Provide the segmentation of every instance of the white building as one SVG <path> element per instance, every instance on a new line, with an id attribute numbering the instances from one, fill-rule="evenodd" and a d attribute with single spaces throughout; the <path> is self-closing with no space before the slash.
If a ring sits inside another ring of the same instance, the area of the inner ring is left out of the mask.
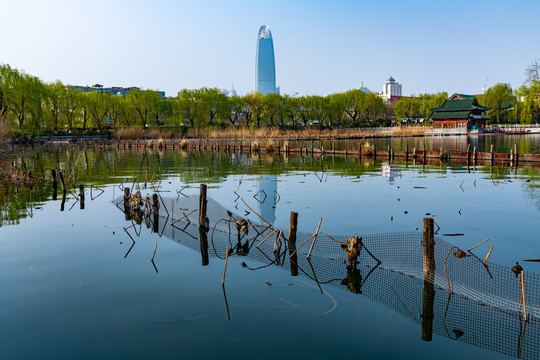
<path id="1" fill-rule="evenodd" d="M 227 97 L 233 97 L 237 96 L 237 92 L 234 88 L 234 85 L 231 90 L 225 89 L 221 89 L 222 94 L 226 96 Z"/>
<path id="2" fill-rule="evenodd" d="M 394 78 L 391 75 L 390 77 L 385 83 L 383 87 L 383 90 L 381 94 L 381 98 L 386 101 L 390 101 L 392 97 L 401 97 L 402 95 L 402 84 L 397 83 Z"/>

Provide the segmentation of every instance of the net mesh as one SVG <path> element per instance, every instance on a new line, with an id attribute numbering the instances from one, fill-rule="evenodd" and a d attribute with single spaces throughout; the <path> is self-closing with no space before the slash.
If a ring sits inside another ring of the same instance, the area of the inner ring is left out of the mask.
<path id="1" fill-rule="evenodd" d="M 540 311 L 539 274 L 523 272 L 525 307 L 522 302 L 522 290 L 520 278 L 509 267 L 480 259 L 480 247 L 469 252 L 462 259 L 453 255 L 458 248 L 435 236 L 433 271 L 425 273 L 423 233 L 411 232 L 376 234 L 362 234 L 363 248 L 360 253 L 357 266 L 347 266 L 347 254 L 340 246 L 349 236 L 319 233 L 315 238 L 313 233 L 298 232 L 295 246 L 287 242 L 289 229 L 278 229 L 269 224 L 238 199 L 234 209 L 229 210 L 209 197 L 207 203 L 208 231 L 199 230 L 199 196 L 184 197 L 180 195 L 176 198 L 160 198 L 160 212 L 143 211 L 140 221 L 157 233 L 200 252 L 203 265 L 209 264 L 210 258 L 225 259 L 227 246 L 230 256 L 244 256 L 247 269 L 254 270 L 270 266 L 280 266 L 297 275 L 309 278 L 323 291 L 323 285 L 337 287 L 368 298 L 396 311 L 422 326 L 422 338 L 430 341 L 432 333 L 512 356 L 528 359 L 540 358 Z M 248 222 L 247 230 L 238 230 L 234 222 L 242 210 Z M 116 199 L 116 205 L 126 213 L 126 220 L 134 221 L 132 207 L 122 205 L 122 199 Z M 311 257 L 306 258 L 311 249 Z"/>

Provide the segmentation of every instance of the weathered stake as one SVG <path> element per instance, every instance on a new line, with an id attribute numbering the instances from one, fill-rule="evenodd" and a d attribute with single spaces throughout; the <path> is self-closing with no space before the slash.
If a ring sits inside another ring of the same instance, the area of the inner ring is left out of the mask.
<path id="1" fill-rule="evenodd" d="M 152 196 L 153 210 L 153 229 L 154 233 L 159 233 L 159 198 L 157 194 L 153 194 Z"/>
<path id="2" fill-rule="evenodd" d="M 224 269 L 222 280 L 222 285 L 224 285 L 225 281 L 226 270 L 227 268 L 228 259 L 229 249 L 227 244 L 226 251 L 226 255 Z"/>
<path id="3" fill-rule="evenodd" d="M 423 242 L 424 254 L 423 258 L 424 274 L 423 306 L 422 317 L 422 332 L 421 337 L 423 341 L 432 341 L 434 310 L 434 300 L 435 296 L 434 283 L 435 266 L 434 245 L 434 218 L 423 218 Z"/>
<path id="4" fill-rule="evenodd" d="M 207 209 L 207 185 L 205 184 L 200 184 L 200 189 L 199 210 L 199 227 L 208 228 Z"/>
<path id="5" fill-rule="evenodd" d="M 53 187 L 53 191 L 52 198 L 53 200 L 57 200 L 57 187 L 56 170 L 52 168 L 51 173 L 53 181 L 52 183 Z"/>
<path id="6" fill-rule="evenodd" d="M 80 208 L 81 210 L 85 208 L 85 199 L 84 186 L 85 185 L 81 184 L 79 186 L 79 192 Z"/>
<path id="7" fill-rule="evenodd" d="M 288 238 L 289 246 L 292 244 L 296 245 L 297 224 L 298 218 L 298 213 L 293 211 L 291 211 L 290 216 L 289 238 L 289 240 Z"/>
<path id="8" fill-rule="evenodd" d="M 65 192 L 67 191 L 64 180 L 62 172 L 60 170 L 59 175 L 61 182 L 64 193 Z"/>
<path id="9" fill-rule="evenodd" d="M 407 163 L 409 158 L 408 151 L 408 146 L 406 143 L 405 150 L 405 159 Z"/>
<path id="10" fill-rule="evenodd" d="M 434 244 L 435 246 L 434 237 L 434 218 L 423 218 L 423 244 L 424 252 L 423 261 L 424 275 L 430 280 L 434 280 L 435 265 Z"/>
<path id="11" fill-rule="evenodd" d="M 290 217 L 289 238 L 288 241 L 289 254 L 290 268 L 291 276 L 298 276 L 298 269 L 296 249 L 297 222 L 298 218 L 298 212 L 290 212 Z"/>

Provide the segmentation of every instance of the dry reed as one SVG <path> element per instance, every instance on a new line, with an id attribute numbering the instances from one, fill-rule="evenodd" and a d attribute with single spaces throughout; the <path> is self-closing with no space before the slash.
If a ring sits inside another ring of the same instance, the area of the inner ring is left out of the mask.
<path id="1" fill-rule="evenodd" d="M 225 128 L 214 128 L 192 127 L 188 128 L 186 133 L 181 135 L 190 138 L 233 139 L 252 139 L 256 140 L 277 139 L 342 139 L 357 138 L 379 136 L 405 136 L 422 135 L 431 128 L 423 126 L 403 126 L 391 128 L 366 128 L 326 129 L 322 130 L 314 128 L 306 128 L 298 130 L 285 130 L 270 126 L 262 126 L 257 128 L 253 128 L 246 126 L 229 126 Z M 133 126 L 117 129 L 113 134 L 113 138 L 125 140 L 138 139 L 168 139 L 180 136 L 180 134 L 175 134 L 172 130 L 154 129 L 145 129 L 139 126 Z"/>
<path id="2" fill-rule="evenodd" d="M 403 136 L 420 135 L 424 135 L 427 131 L 431 129 L 430 127 L 422 126 L 402 126 L 400 127 L 394 127 L 392 130 L 392 136 Z"/>
<path id="3" fill-rule="evenodd" d="M 374 146 L 368 142 L 365 142 L 361 149 L 361 154 L 365 156 L 372 156 L 374 153 Z"/>

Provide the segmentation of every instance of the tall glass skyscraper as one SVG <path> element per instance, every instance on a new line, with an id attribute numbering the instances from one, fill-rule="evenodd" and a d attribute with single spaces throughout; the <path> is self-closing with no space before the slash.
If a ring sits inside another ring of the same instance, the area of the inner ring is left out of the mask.
<path id="1" fill-rule="evenodd" d="M 271 93 L 279 93 L 279 88 L 276 87 L 275 68 L 275 63 L 273 41 L 271 32 L 269 27 L 265 25 L 260 27 L 257 39 L 256 70 L 256 90 L 264 95 Z"/>

